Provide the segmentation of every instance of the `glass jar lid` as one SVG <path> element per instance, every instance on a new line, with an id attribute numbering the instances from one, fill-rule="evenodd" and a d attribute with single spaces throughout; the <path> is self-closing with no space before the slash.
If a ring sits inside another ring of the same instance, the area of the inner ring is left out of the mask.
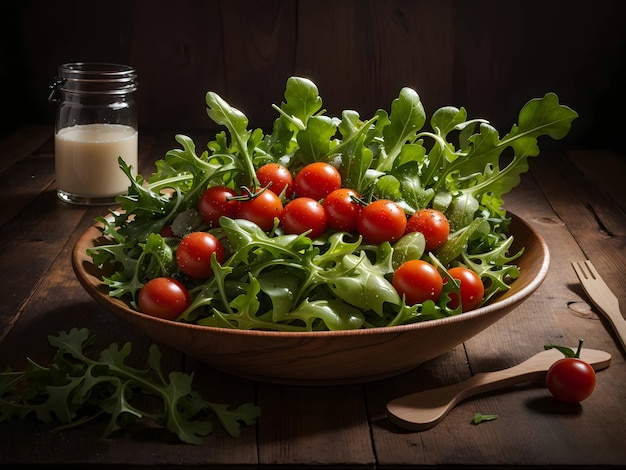
<path id="1" fill-rule="evenodd" d="M 134 68 L 126 65 L 94 62 L 77 62 L 63 64 L 58 67 L 58 75 L 50 87 L 51 91 L 49 99 L 53 101 L 58 99 L 58 91 L 77 94 L 125 94 L 133 92 L 137 89 L 137 75 Z"/>

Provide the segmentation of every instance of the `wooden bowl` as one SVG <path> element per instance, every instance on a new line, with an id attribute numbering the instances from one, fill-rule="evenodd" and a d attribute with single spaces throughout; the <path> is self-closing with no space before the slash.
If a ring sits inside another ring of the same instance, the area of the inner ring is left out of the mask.
<path id="1" fill-rule="evenodd" d="M 240 330 L 201 326 L 159 319 L 136 311 L 123 301 L 109 296 L 107 287 L 101 280 L 100 270 L 94 266 L 86 252 L 87 248 L 93 247 L 102 230 L 96 226 L 89 228 L 76 243 L 72 255 L 73 268 L 80 283 L 98 303 L 160 343 L 195 357 L 216 368 L 244 378 L 275 383 L 307 385 L 333 385 L 366 382 L 398 375 L 442 354 L 474 336 L 506 315 L 531 295 L 541 284 L 547 275 L 550 259 L 548 248 L 542 237 L 529 225 L 513 213 L 509 232 L 516 239 L 511 249 L 513 253 L 525 246 L 524 254 L 517 260 L 521 275 L 514 281 L 510 290 L 483 307 L 452 317 L 399 326 L 345 331 L 303 332 L 276 332 Z"/>

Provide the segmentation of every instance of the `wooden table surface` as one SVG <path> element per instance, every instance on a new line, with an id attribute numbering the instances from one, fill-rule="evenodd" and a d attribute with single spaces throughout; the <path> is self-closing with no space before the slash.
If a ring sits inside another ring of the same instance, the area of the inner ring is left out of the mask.
<path id="1" fill-rule="evenodd" d="M 462 345 L 402 376 L 366 384 L 330 387 L 304 387 L 257 383 L 225 374 L 161 346 L 163 361 L 168 367 L 195 373 L 194 386 L 207 400 L 233 404 L 256 402 L 263 413 L 256 426 L 244 427 L 240 438 L 233 438 L 218 428 L 198 446 L 179 443 L 169 432 L 149 427 L 125 430 L 103 439 L 104 423 L 95 422 L 74 430 L 52 433 L 55 423 L 45 424 L 31 418 L 0 423 L 0 464 L 81 465 L 157 467 L 267 468 L 272 467 L 410 468 L 442 466 L 521 467 L 551 465 L 556 467 L 597 466 L 617 467 L 626 465 L 626 352 L 582 291 L 570 263 L 590 258 L 619 299 L 626 314 L 626 189 L 626 157 L 609 151 L 574 150 L 545 152 L 530 162 L 531 170 L 506 198 L 506 207 L 530 222 L 546 240 L 552 257 L 548 278 L 532 297 L 506 317 Z M 6 191 L 0 205 L 0 367 L 23 368 L 27 356 L 44 362 L 53 352 L 46 337 L 77 327 L 88 327 L 101 346 L 132 341 L 134 351 L 144 355 L 151 340 L 98 306 L 80 286 L 69 263 L 71 251 L 77 239 L 107 208 L 72 206 L 61 202 L 55 194 L 53 131 L 45 125 L 24 128 L 0 140 L 0 174 Z M 476 373 L 512 367 L 552 343 L 575 345 L 583 337 L 586 347 L 605 350 L 613 356 L 610 367 L 598 373 L 595 393 L 579 405 L 563 405 L 553 400 L 542 381 L 523 384 L 502 391 L 489 393 L 461 402 L 438 426 L 422 432 L 407 432 L 389 423 L 384 408 L 389 400 L 408 393 L 458 382 Z M 147 176 L 167 150 L 178 147 L 173 131 L 141 132 L 140 143 L 141 173 Z M 478 425 L 469 424 L 475 412 L 498 415 L 498 419 Z M 189 133 L 202 147 L 209 136 Z"/>

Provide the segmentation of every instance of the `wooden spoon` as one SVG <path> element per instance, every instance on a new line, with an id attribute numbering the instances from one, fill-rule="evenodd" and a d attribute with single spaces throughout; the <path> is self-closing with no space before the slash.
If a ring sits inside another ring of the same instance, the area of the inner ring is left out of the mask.
<path id="1" fill-rule="evenodd" d="M 565 357 L 561 352 L 555 349 L 549 349 L 538 353 L 520 364 L 500 371 L 481 373 L 477 374 L 466 380 L 456 384 L 411 394 L 394 399 L 387 404 L 387 412 L 389 420 L 405 429 L 417 431 L 428 429 L 440 422 L 455 405 L 465 399 L 482 393 L 514 385 L 522 382 L 545 379 L 545 375 L 552 364 L 558 360 Z M 582 348 L 580 358 L 590 364 L 597 371 L 609 366 L 611 359 L 611 355 L 604 351 Z"/>

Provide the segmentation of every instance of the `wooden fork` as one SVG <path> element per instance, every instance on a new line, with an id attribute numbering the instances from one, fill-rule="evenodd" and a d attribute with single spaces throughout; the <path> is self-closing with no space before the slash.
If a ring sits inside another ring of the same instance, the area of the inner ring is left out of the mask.
<path id="1" fill-rule="evenodd" d="M 574 269 L 585 292 L 592 302 L 608 320 L 614 329 L 625 351 L 626 351 L 626 321 L 620 311 L 618 299 L 609 288 L 590 261 L 586 260 L 585 262 L 576 262 L 572 263 Z"/>

